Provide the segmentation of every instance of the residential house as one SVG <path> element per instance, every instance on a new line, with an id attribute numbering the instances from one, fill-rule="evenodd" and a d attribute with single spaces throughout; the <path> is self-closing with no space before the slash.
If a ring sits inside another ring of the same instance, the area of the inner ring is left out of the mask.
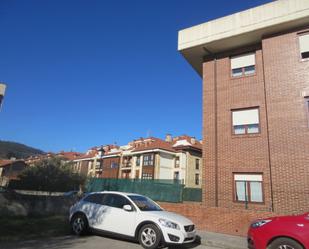
<path id="1" fill-rule="evenodd" d="M 49 152 L 44 154 L 38 155 L 34 155 L 29 157 L 25 159 L 25 163 L 29 166 L 35 166 L 36 163 L 42 160 L 51 158 L 55 156 L 55 153 Z"/>
<path id="2" fill-rule="evenodd" d="M 269 211 L 281 214 L 288 213 L 298 213 L 308 211 L 309 203 L 309 38 L 309 0 L 282 0 L 276 1 L 179 31 L 178 48 L 180 52 L 201 78 L 203 82 L 203 181 L 203 206 L 214 208 L 211 214 L 219 218 L 233 220 L 236 226 L 235 215 L 241 220 L 248 220 L 248 215 L 253 218 L 252 212 L 248 213 L 242 210 Z M 214 225 L 212 229 L 227 232 L 226 222 L 220 220 L 221 224 Z M 235 232 L 241 228 L 231 227 L 228 232 Z M 217 214 L 225 212 L 224 217 Z"/>
<path id="3" fill-rule="evenodd" d="M 169 134 L 165 140 L 153 137 L 147 138 L 141 138 L 130 142 L 126 145 L 121 146 L 113 145 L 105 145 L 97 147 L 93 147 L 84 154 L 72 159 L 73 163 L 73 170 L 78 173 L 86 175 L 90 177 L 107 178 L 136 179 L 157 179 L 175 181 L 183 183 L 188 187 L 201 188 L 202 166 L 201 168 L 202 155 L 201 142 L 194 138 L 189 136 L 180 136 L 172 138 Z"/>
<path id="4" fill-rule="evenodd" d="M 27 165 L 24 160 L 0 160 L 0 186 L 7 186 L 8 182 L 11 180 L 19 179 L 18 178 L 19 174 L 27 167 Z"/>
<path id="5" fill-rule="evenodd" d="M 95 147 L 90 149 L 85 153 L 72 159 L 73 165 L 73 171 L 82 175 L 88 176 L 91 177 L 97 177 L 100 175 L 101 163 L 99 159 L 99 154 L 98 149 Z"/>
<path id="6" fill-rule="evenodd" d="M 102 157 L 102 171 L 99 177 L 104 178 L 118 178 L 119 172 L 119 168 L 121 157 L 122 150 L 123 149 L 118 146 L 114 145 L 105 145 L 107 146 L 103 146 L 104 151 L 104 155 Z"/>
<path id="7" fill-rule="evenodd" d="M 200 167 L 202 158 L 202 151 L 200 142 L 194 138 L 187 136 L 181 136 L 173 138 L 168 134 L 165 140 L 153 137 L 147 138 L 140 138 L 129 143 L 127 147 L 123 150 L 120 165 L 119 178 L 142 179 L 150 179 L 173 180 L 181 182 L 190 187 L 201 187 L 201 175 L 202 167 Z"/>

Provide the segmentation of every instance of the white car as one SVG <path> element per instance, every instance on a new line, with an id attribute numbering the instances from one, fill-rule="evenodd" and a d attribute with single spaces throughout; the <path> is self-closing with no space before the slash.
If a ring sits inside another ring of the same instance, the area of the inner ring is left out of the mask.
<path id="1" fill-rule="evenodd" d="M 141 195 L 128 193 L 103 191 L 91 193 L 86 196 L 70 208 L 70 222 L 72 230 L 76 235 L 86 234 L 89 230 L 128 237 L 138 240 L 144 248 L 151 249 L 163 246 L 167 244 L 177 244 L 190 243 L 194 241 L 196 237 L 195 225 L 188 219 L 175 213 L 165 211 L 157 204 L 149 198 Z"/>

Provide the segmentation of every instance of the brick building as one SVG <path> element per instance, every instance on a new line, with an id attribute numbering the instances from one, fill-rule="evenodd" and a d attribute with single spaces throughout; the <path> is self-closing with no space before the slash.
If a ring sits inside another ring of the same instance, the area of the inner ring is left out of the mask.
<path id="1" fill-rule="evenodd" d="M 173 137 L 171 135 L 167 135 L 165 140 L 153 137 L 145 138 L 141 138 L 130 142 L 126 145 L 121 146 L 111 145 L 107 145 L 91 148 L 86 153 L 73 158 L 73 170 L 78 173 L 91 177 L 108 178 L 137 179 L 149 179 L 172 180 L 177 180 L 183 183 L 188 187 L 197 188 L 201 188 L 202 168 L 202 147 L 201 142 L 194 138 L 186 135 Z"/>
<path id="2" fill-rule="evenodd" d="M 138 139 L 131 142 L 126 146 L 122 146 L 122 153 L 119 178 L 144 179 L 174 180 L 182 182 L 188 187 L 197 188 L 201 188 L 201 175 L 202 169 L 201 165 L 202 157 L 202 147 L 200 141 L 187 135 L 178 136 L 172 137 L 169 133 L 164 140 L 155 137 L 143 138 Z"/>
<path id="3" fill-rule="evenodd" d="M 204 223 L 198 222 L 201 228 L 243 235 L 250 221 L 255 218 L 271 214 L 300 213 L 308 210 L 309 204 L 309 0 L 279 0 L 245 11 L 179 31 L 178 50 L 203 79 L 203 204 L 198 207 L 182 208 L 187 215 L 196 217 L 197 213 L 205 212 Z M 177 207 L 169 205 L 170 210 Z M 200 220 L 203 214 L 199 214 Z"/>

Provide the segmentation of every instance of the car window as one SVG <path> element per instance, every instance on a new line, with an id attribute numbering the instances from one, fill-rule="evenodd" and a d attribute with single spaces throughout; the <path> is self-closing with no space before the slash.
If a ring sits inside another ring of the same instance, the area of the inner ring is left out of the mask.
<path id="1" fill-rule="evenodd" d="M 123 208 L 124 205 L 131 205 L 130 201 L 126 198 L 120 195 L 114 194 L 107 194 L 105 199 L 104 200 L 104 205 L 106 205 L 112 207 L 119 208 Z"/>
<path id="2" fill-rule="evenodd" d="M 97 204 L 101 204 L 102 206 L 103 202 L 103 199 L 105 195 L 103 194 L 98 193 L 96 194 L 91 194 L 87 196 L 84 200 L 84 201 Z"/>
<path id="3" fill-rule="evenodd" d="M 138 207 L 141 211 L 162 211 L 162 210 L 159 205 L 158 206 L 155 202 L 148 198 L 144 196 L 135 195 L 132 195 L 128 196 Z"/>

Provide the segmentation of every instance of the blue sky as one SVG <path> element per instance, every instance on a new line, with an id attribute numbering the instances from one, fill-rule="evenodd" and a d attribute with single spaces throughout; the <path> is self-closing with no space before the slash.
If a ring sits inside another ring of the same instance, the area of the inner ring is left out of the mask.
<path id="1" fill-rule="evenodd" d="M 6 82 L 8 86 L 0 116 L 0 139 L 20 142 L 47 151 L 72 150 L 84 151 L 88 148 L 96 145 L 116 143 L 122 145 L 133 139 L 149 135 L 163 138 L 167 132 L 175 135 L 188 134 L 198 138 L 202 138 L 202 80 L 177 51 L 177 34 L 178 30 L 271 1 L 269 0 L 219 0 L 215 1 L 199 0 L 190 1 L 176 0 L 159 0 L 155 1 L 139 0 L 123 1 L 77 0 L 0 0 L 0 81 Z"/>

